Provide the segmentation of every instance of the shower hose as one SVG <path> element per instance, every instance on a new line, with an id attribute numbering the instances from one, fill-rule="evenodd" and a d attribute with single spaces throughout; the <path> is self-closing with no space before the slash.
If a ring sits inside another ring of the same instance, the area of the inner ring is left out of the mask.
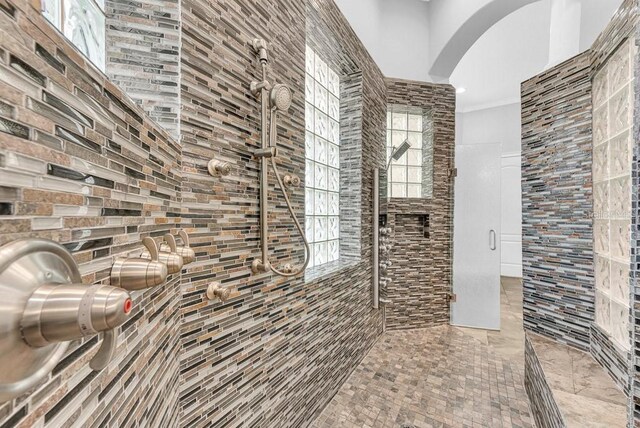
<path id="1" fill-rule="evenodd" d="M 297 270 L 288 272 L 279 270 L 272 266 L 272 270 L 277 274 L 284 277 L 291 277 L 296 276 L 305 270 L 310 260 L 310 253 L 309 244 L 302 227 L 293 210 L 290 200 L 276 164 L 275 156 L 271 156 L 271 161 L 272 167 L 278 183 L 283 195 L 289 212 L 297 229 L 302 237 L 304 244 L 305 251 L 304 264 Z M 274 147 L 276 146 L 277 133 L 275 124 L 277 117 L 277 112 L 275 108 L 272 108 L 271 114 L 270 131 L 270 145 Z"/>

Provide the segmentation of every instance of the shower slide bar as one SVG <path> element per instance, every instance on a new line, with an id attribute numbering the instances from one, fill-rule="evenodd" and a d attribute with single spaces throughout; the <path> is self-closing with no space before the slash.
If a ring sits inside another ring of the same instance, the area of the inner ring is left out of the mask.
<path id="1" fill-rule="evenodd" d="M 286 175 L 283 180 L 278 170 L 276 161 L 277 153 L 276 143 L 277 137 L 277 111 L 285 111 L 289 109 L 292 99 L 292 92 L 285 84 L 276 84 L 272 86 L 267 80 L 266 71 L 268 61 L 267 44 L 263 39 L 254 39 L 252 45 L 262 67 L 262 81 L 253 81 L 250 86 L 251 92 L 261 100 L 261 148 L 255 152 L 255 157 L 260 158 L 260 221 L 261 243 L 261 259 L 255 259 L 252 263 L 252 272 L 256 274 L 272 271 L 278 275 L 285 277 L 297 276 L 304 271 L 308 264 L 310 255 L 309 245 L 301 225 L 296 216 L 287 193 L 286 187 L 300 185 L 300 180 L 297 176 Z M 294 269 L 290 264 L 286 264 L 280 269 L 275 268 L 269 261 L 268 248 L 268 175 L 269 159 L 289 212 L 296 227 L 303 240 L 305 252 L 304 263 L 298 269 Z M 270 122 L 267 121 L 270 108 Z"/>

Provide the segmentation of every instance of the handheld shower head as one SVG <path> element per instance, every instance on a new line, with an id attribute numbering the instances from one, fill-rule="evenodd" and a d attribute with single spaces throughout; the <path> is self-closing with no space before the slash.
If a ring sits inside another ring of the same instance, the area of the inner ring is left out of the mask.
<path id="1" fill-rule="evenodd" d="M 270 100 L 272 108 L 276 108 L 277 110 L 284 111 L 288 110 L 291 105 L 292 99 L 292 94 L 290 89 L 286 85 L 282 84 L 275 84 L 270 93 Z"/>

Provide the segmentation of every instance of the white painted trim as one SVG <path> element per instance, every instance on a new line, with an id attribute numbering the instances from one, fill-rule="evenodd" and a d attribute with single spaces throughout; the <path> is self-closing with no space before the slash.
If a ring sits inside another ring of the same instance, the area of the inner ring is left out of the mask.
<path id="1" fill-rule="evenodd" d="M 515 104 L 520 104 L 522 99 L 518 98 L 512 98 L 500 100 L 493 102 L 478 105 L 468 108 L 457 110 L 456 113 L 468 113 L 477 111 L 490 109 Z"/>
<path id="2" fill-rule="evenodd" d="M 518 264 L 514 258 L 509 256 L 509 249 L 522 248 L 522 238 L 521 231 L 511 230 L 511 233 L 503 232 L 500 238 L 502 248 L 507 249 L 507 252 L 503 252 L 503 256 L 501 258 L 501 276 L 522 277 L 522 259 Z M 521 154 L 519 153 L 502 154 L 501 175 L 507 169 L 520 169 L 521 161 Z"/>
<path id="3" fill-rule="evenodd" d="M 521 265 L 502 263 L 501 266 L 501 276 L 511 277 L 516 278 L 522 278 L 523 276 L 522 269 L 522 265 Z"/>

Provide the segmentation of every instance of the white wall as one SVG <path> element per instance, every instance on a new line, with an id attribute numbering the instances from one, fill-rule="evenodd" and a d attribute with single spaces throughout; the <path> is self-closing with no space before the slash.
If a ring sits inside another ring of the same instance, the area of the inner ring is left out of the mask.
<path id="1" fill-rule="evenodd" d="M 336 4 L 347 18 L 354 30 L 378 65 L 385 76 L 424 81 L 429 81 L 429 43 L 428 2 L 420 0 L 336 0 Z"/>
<path id="2" fill-rule="evenodd" d="M 548 61 L 549 46 L 550 0 L 544 0 L 524 7 L 511 14 L 496 24 L 480 37 L 461 60 L 451 76 L 450 81 L 454 86 L 466 88 L 466 92 L 458 96 L 457 111 L 466 111 L 493 106 L 507 102 L 517 102 L 520 98 L 520 83 L 543 70 Z"/>
<path id="3" fill-rule="evenodd" d="M 521 228 L 522 215 L 521 206 L 521 176 L 520 172 L 521 128 L 520 103 L 516 103 L 498 107 L 456 114 L 456 144 L 479 145 L 493 143 L 502 143 L 501 192 L 501 273 L 504 276 L 522 277 Z"/>
<path id="4" fill-rule="evenodd" d="M 501 235 L 500 239 L 501 245 L 501 275 L 511 277 L 522 277 L 522 213 L 521 190 L 521 158 L 520 154 L 502 155 L 501 170 Z"/>
<path id="5" fill-rule="evenodd" d="M 430 70 L 434 62 L 442 52 L 449 41 L 465 22 L 480 9 L 485 6 L 493 0 L 431 0 L 429 3 L 429 21 L 430 37 L 429 44 L 431 57 L 429 63 Z"/>
<path id="6" fill-rule="evenodd" d="M 462 110 L 495 105 L 497 101 L 512 100 L 519 92 L 519 83 L 541 71 L 548 62 L 551 0 L 335 0 L 337 4 L 384 74 L 389 77 L 428 81 L 433 77 L 439 80 L 448 76 L 429 76 L 430 71 L 437 59 L 444 64 L 459 64 L 450 80 L 455 86 L 465 86 L 468 90 L 466 97 L 461 100 Z M 581 3 L 581 18 L 579 31 L 580 49 L 587 49 L 623 0 L 570 0 Z M 536 2 L 515 11 L 494 25 L 469 48 L 466 43 L 448 43 L 464 28 L 463 33 L 475 34 L 474 29 L 483 29 L 510 11 L 532 1 Z M 468 52 L 459 63 L 460 53 Z"/>
<path id="7" fill-rule="evenodd" d="M 456 144 L 479 144 L 500 142 L 503 146 L 503 155 L 510 154 L 519 154 L 521 150 L 521 115 L 519 102 L 507 105 L 464 113 L 460 113 L 456 114 Z"/>
<path id="8" fill-rule="evenodd" d="M 348 20 L 351 26 L 355 32 L 376 62 L 378 62 L 378 58 L 382 53 L 377 50 L 378 40 L 378 29 L 381 23 L 380 10 L 381 0 L 336 0 L 335 2 L 343 14 Z"/>
<path id="9" fill-rule="evenodd" d="M 581 0 L 582 4 L 582 17 L 580 43 L 580 50 L 583 51 L 590 48 L 595 39 L 598 35 L 606 26 L 615 12 L 620 6 L 623 0 Z"/>

